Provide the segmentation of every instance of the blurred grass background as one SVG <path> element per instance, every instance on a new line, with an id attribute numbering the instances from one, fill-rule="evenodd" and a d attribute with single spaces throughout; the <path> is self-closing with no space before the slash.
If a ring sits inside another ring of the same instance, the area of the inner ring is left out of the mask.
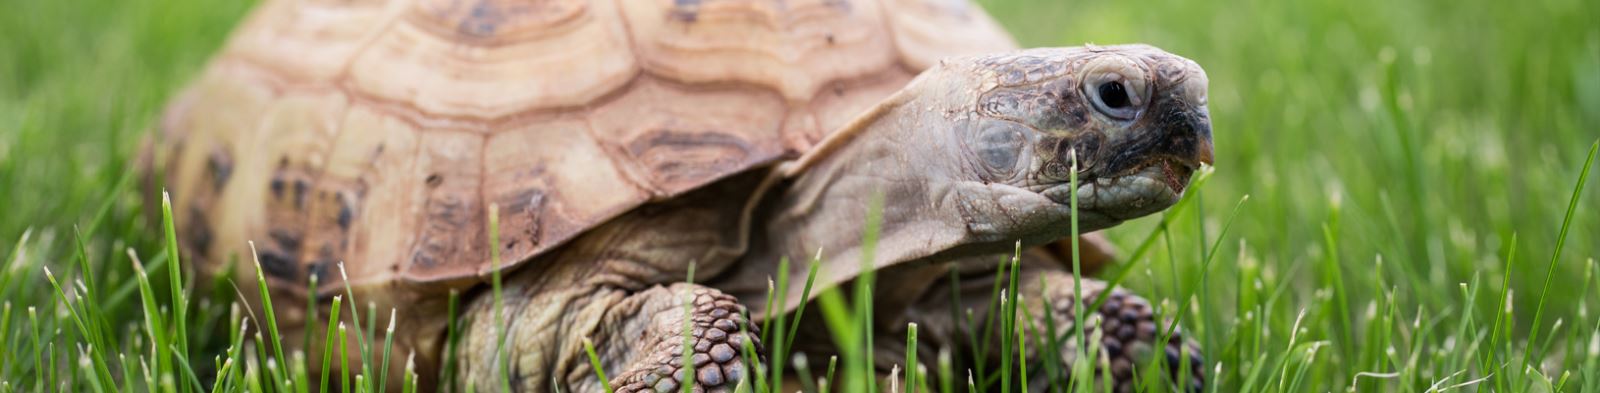
<path id="1" fill-rule="evenodd" d="M 1199 289 L 1184 326 L 1199 337 L 1211 364 L 1221 363 L 1223 391 L 1279 384 L 1303 370 L 1305 391 L 1425 390 L 1437 380 L 1448 386 L 1491 375 L 1542 375 L 1555 386 L 1569 372 L 1568 392 L 1594 383 L 1596 326 L 1593 258 L 1600 254 L 1600 193 L 1591 186 L 1579 201 L 1565 250 L 1548 272 L 1561 223 L 1590 145 L 1600 138 L 1600 2 L 1581 0 L 1467 1 L 1313 0 L 1090 2 L 1027 0 L 979 0 L 1028 47 L 1145 42 L 1194 59 L 1209 71 L 1218 171 L 1201 193 L 1200 209 L 1189 209 L 1142 261 L 1123 262 L 1134 269 L 1126 285 L 1172 308 L 1180 294 Z M 0 298 L 19 304 L 50 302 L 33 266 L 71 262 L 73 226 L 98 222 L 87 247 L 112 281 L 132 270 L 118 256 L 126 245 L 157 251 L 159 235 L 143 218 L 138 196 L 124 176 L 145 131 L 169 95 L 191 77 L 249 7 L 248 2 L 183 0 L 8 0 L 0 13 L 0 249 L 7 267 Z M 1547 273 L 1553 273 L 1538 330 L 1551 349 L 1535 350 L 1534 369 L 1519 371 L 1520 357 L 1480 354 L 1487 346 L 1522 354 Z M 1512 340 L 1497 344 L 1491 332 L 1506 275 L 1510 275 Z M 1126 254 L 1150 233 L 1157 220 L 1147 218 L 1110 231 Z M 1251 376 L 1252 368 L 1293 354 L 1308 364 L 1282 375 Z M 1489 380 L 1501 390 L 1539 390 L 1538 379 Z M 1228 213 L 1243 195 L 1249 195 L 1231 229 L 1217 242 Z M 1199 256 L 1219 243 L 1216 263 L 1202 273 Z M 1506 260 L 1513 234 L 1518 241 L 1508 270 Z M 6 364 L 0 375 L 13 375 L 21 366 Z M 1360 371 L 1379 374 L 1355 381 Z"/>

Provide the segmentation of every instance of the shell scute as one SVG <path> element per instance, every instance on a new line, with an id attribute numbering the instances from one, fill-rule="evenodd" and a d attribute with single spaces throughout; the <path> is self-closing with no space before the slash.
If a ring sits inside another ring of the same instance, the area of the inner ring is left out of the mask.
<path id="1" fill-rule="evenodd" d="M 251 14 L 224 49 L 225 56 L 271 69 L 298 83 L 315 84 L 329 83 L 344 75 L 353 56 L 366 47 L 371 40 L 384 33 L 385 28 L 399 10 L 400 3 L 384 0 L 298 0 L 294 1 L 267 1 Z"/>
<path id="2" fill-rule="evenodd" d="M 435 116 L 492 121 L 525 111 L 583 105 L 626 84 L 637 72 L 636 63 L 612 0 L 550 2 L 559 18 L 538 18 L 553 12 L 513 12 L 509 1 L 479 1 L 470 6 L 445 7 L 462 2 L 417 2 L 385 32 L 353 59 L 348 84 L 360 94 Z M 494 28 L 460 26 L 485 24 L 501 18 Z"/>
<path id="3" fill-rule="evenodd" d="M 438 270 L 449 270 L 457 263 L 479 263 L 487 260 L 487 228 L 484 220 L 486 208 L 481 199 L 483 136 L 463 131 L 425 130 L 422 134 L 416 165 L 418 179 L 433 179 L 415 190 L 419 195 L 415 212 L 419 213 L 415 234 L 405 266 L 406 274 L 428 277 Z"/>
<path id="4" fill-rule="evenodd" d="M 566 241 L 592 224 L 619 214 L 625 209 L 642 203 L 649 197 L 646 192 L 627 180 L 601 144 L 592 135 L 588 119 L 580 116 L 562 116 L 508 129 L 490 136 L 484 155 L 486 169 L 483 199 L 499 205 L 500 247 L 504 260 L 515 261 L 542 251 Z M 487 270 L 488 266 L 473 265 L 473 274 Z M 547 146 L 563 146 L 558 150 Z"/>
<path id="5" fill-rule="evenodd" d="M 669 79 L 693 83 L 737 82 L 755 84 L 777 90 L 782 97 L 794 101 L 809 100 L 819 87 L 833 80 L 857 77 L 895 66 L 896 57 L 889 34 L 882 22 L 880 9 L 877 1 L 809 0 L 783 1 L 743 0 L 697 1 L 649 0 L 633 2 L 623 12 L 644 68 L 649 72 Z"/>
<path id="6" fill-rule="evenodd" d="M 787 106 L 781 97 L 768 91 L 736 87 L 712 88 L 684 86 L 644 77 L 615 100 L 595 110 L 590 118 L 595 138 L 620 161 L 626 176 L 656 199 L 667 198 L 755 166 L 776 160 L 792 152 L 783 142 L 781 130 Z"/>
<path id="7" fill-rule="evenodd" d="M 237 190 L 240 196 L 224 199 L 231 203 L 251 204 L 255 206 L 233 206 L 220 213 L 229 215 L 242 227 L 260 231 L 268 236 L 253 239 L 264 272 L 277 287 L 303 288 L 307 279 L 303 267 L 304 263 L 319 254 L 324 243 L 311 238 L 310 213 L 318 198 L 318 176 L 328 161 L 347 108 L 347 99 L 338 92 L 297 93 L 282 96 L 266 114 L 248 142 L 241 141 L 236 147 L 255 147 L 259 149 L 240 156 L 241 175 L 248 173 L 252 183 Z M 241 263 L 248 263 L 250 255 L 239 255 Z M 270 192 L 248 192 L 268 188 Z"/>
<path id="8" fill-rule="evenodd" d="M 410 249 L 420 217 L 415 213 L 421 197 L 417 191 L 426 187 L 417 167 L 421 134 L 416 128 L 401 119 L 364 107 L 355 107 L 343 120 L 340 133 L 318 187 L 341 197 L 337 199 L 323 200 L 313 210 L 321 213 L 317 218 L 324 223 L 316 234 L 340 241 L 342 254 L 334 258 L 309 262 L 304 268 L 312 274 L 319 274 L 322 292 L 337 292 L 343 289 L 335 268 L 325 262 L 345 262 L 349 274 L 366 280 L 381 281 L 391 280 L 393 271 L 385 261 L 399 262 Z"/>

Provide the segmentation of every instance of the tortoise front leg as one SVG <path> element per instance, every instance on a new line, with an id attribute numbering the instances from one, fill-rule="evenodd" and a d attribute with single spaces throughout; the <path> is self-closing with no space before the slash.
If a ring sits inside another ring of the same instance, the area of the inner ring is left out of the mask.
<path id="1" fill-rule="evenodd" d="M 681 283 L 666 287 L 656 287 L 630 297 L 609 312 L 607 320 L 598 337 L 606 347 L 600 351 L 632 358 L 616 368 L 622 371 L 610 382 L 617 392 L 678 392 L 684 383 L 692 384 L 695 392 L 731 392 L 740 381 L 750 375 L 742 355 L 747 344 L 755 354 L 761 352 L 755 327 L 745 318 L 746 309 L 733 297 L 711 288 Z M 685 344 L 692 346 L 688 352 L 690 368 L 684 364 Z"/>
<path id="2" fill-rule="evenodd" d="M 462 360 L 458 387 L 474 386 L 477 391 L 511 390 L 534 392 L 603 392 L 601 383 L 583 349 L 583 339 L 590 338 L 615 392 L 677 392 L 684 382 L 692 384 L 693 391 L 730 391 L 748 372 L 742 360 L 743 344 L 759 346 L 745 317 L 745 309 L 734 298 L 711 288 L 683 283 L 650 287 L 635 293 L 602 286 L 527 291 L 514 280 L 505 289 L 503 322 L 507 336 L 502 344 L 496 342 L 492 297 L 485 293 L 474 300 L 465 317 L 470 318 L 457 357 Z M 688 324 L 693 374 L 683 363 L 686 320 Z M 496 362 L 502 355 L 510 362 Z"/>
<path id="3" fill-rule="evenodd" d="M 1021 274 L 1023 284 L 1019 293 L 1029 297 L 1025 301 L 1035 329 L 1055 324 L 1061 358 L 1070 363 L 1078 351 L 1074 340 L 1076 317 L 1074 308 L 1090 306 L 1102 296 L 1110 297 L 1096 310 L 1084 310 L 1085 334 L 1089 338 L 1099 337 L 1100 354 L 1095 363 L 1096 380 L 1110 380 L 1117 392 L 1133 391 L 1138 375 L 1150 372 L 1152 363 L 1158 359 L 1164 362 L 1170 381 L 1186 388 L 1179 391 L 1202 392 L 1205 380 L 1204 362 L 1198 347 L 1186 341 L 1181 329 L 1171 326 L 1171 322 L 1155 318 L 1149 301 L 1122 288 L 1107 288 L 1106 282 L 1090 279 L 1079 279 L 1082 286 L 1081 298 L 1076 296 L 1072 274 L 1062 269 L 1041 268 Z M 1040 354 L 1048 353 L 1037 348 L 1048 347 L 1046 336 L 1040 335 L 1030 339 L 1029 346 Z M 1174 330 L 1164 342 L 1160 337 L 1168 327 Z M 1049 299 L 1049 308 L 1039 299 Z M 1057 375 L 1069 375 L 1069 369 Z"/>
<path id="4" fill-rule="evenodd" d="M 1074 337 L 1076 317 L 1072 308 L 1088 306 L 1102 295 L 1111 296 L 1100 308 L 1084 313 L 1086 337 L 1099 337 L 1100 352 L 1093 366 L 1096 383 L 1110 383 L 1117 392 L 1131 391 L 1158 356 L 1165 362 L 1171 381 L 1188 385 L 1183 391 L 1201 391 L 1205 382 L 1204 363 L 1197 346 L 1186 342 L 1181 330 L 1175 330 L 1170 338 L 1163 342 L 1159 340 L 1160 331 L 1171 325 L 1156 318 L 1148 301 L 1121 288 L 1107 290 L 1105 282 L 1081 278 L 1081 298 L 1076 294 L 1071 269 L 1049 255 L 1034 250 L 1024 254 L 1019 273 L 1019 290 L 1027 310 L 1018 310 L 1018 322 L 1029 324 L 1026 338 L 1030 391 L 1048 390 L 1050 376 L 1069 378 L 1077 350 Z M 957 264 L 962 274 L 960 288 L 953 288 L 946 282 L 934 286 L 921 302 L 907 310 L 909 320 L 917 323 L 931 347 L 961 348 L 964 354 L 973 355 L 970 326 L 966 321 L 957 322 L 953 316 L 952 300 L 959 294 L 960 303 L 953 308 L 980 318 L 989 310 L 995 281 L 1008 279 L 994 274 L 1001 257 L 992 256 L 967 260 Z M 964 357 L 965 368 L 982 361 L 991 373 L 1000 366 L 999 329 L 997 321 L 988 338 L 986 354 Z M 1048 363 L 1040 355 L 1050 353 L 1050 344 L 1043 334 L 1053 324 L 1058 338 L 1060 363 Z M 1182 375 L 1183 352 L 1187 352 L 1187 376 Z M 1058 364 L 1058 370 L 1046 370 L 1047 364 Z M 976 326 L 978 334 L 984 331 L 982 320 Z"/>

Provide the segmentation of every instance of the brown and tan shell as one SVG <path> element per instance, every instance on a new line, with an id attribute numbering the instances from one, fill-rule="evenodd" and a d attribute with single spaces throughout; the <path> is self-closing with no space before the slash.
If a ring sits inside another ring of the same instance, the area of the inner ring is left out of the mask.
<path id="1" fill-rule="evenodd" d="M 980 8 L 963 0 L 797 0 L 741 1 L 699 0 L 274 0 L 252 13 L 199 78 L 171 104 L 160 125 L 158 157 L 165 163 L 184 250 L 214 269 L 231 258 L 248 267 L 250 240 L 273 287 L 303 291 L 309 275 L 319 275 L 323 290 L 338 288 L 337 262 L 344 261 L 354 284 L 428 283 L 437 288 L 477 283 L 490 269 L 487 207 L 498 204 L 501 259 L 511 268 L 639 205 L 676 196 L 733 174 L 796 156 L 944 56 L 1012 49 L 1015 43 Z"/>

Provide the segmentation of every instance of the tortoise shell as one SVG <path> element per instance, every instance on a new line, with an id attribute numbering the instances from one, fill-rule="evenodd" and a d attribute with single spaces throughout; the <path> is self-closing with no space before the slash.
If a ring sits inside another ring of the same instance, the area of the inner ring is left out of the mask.
<path id="1" fill-rule="evenodd" d="M 353 284 L 442 284 L 450 288 L 477 282 L 490 270 L 489 206 L 497 206 L 500 257 L 505 268 L 513 268 L 632 208 L 673 197 L 734 174 L 795 157 L 943 57 L 1014 49 L 1013 40 L 979 8 L 962 0 L 791 0 L 787 1 L 609 0 L 275 0 L 253 12 L 204 71 L 169 107 L 159 127 L 158 162 L 165 163 L 184 250 L 212 273 L 231 259 L 250 264 L 249 242 L 273 287 L 304 292 L 309 275 L 319 276 L 324 290 L 339 288 L 337 263 L 343 261 Z"/>

